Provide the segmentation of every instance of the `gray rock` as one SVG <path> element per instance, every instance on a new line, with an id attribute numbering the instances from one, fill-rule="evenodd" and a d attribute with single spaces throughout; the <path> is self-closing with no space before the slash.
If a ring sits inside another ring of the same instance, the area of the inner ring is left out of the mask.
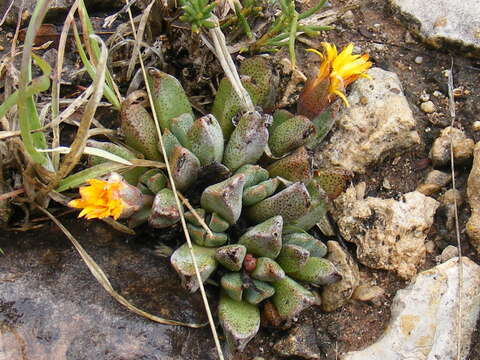
<path id="1" fill-rule="evenodd" d="M 20 233 L 3 231 L 0 237 L 0 247 L 6 252 L 0 263 L 1 276 L 0 287 L 0 315 L 2 326 L 0 333 L 0 360 L 32 359 L 84 359 L 107 360 L 118 359 L 213 360 L 218 358 L 209 328 L 189 329 L 183 327 L 161 325 L 132 313 L 113 299 L 96 281 L 74 248 L 57 228 L 48 226 L 34 231 Z M 182 289 L 177 276 L 167 259 L 154 256 L 147 248 L 133 247 L 126 237 L 102 222 L 91 222 L 63 218 L 62 222 L 93 257 L 108 276 L 114 288 L 140 309 L 164 318 L 201 324 L 207 320 L 200 296 L 192 296 Z"/>
<path id="2" fill-rule="evenodd" d="M 458 248 L 454 246 L 450 245 L 448 245 L 442 252 L 439 258 L 439 261 L 443 263 L 453 258 L 458 256 Z"/>
<path id="3" fill-rule="evenodd" d="M 417 191 L 421 192 L 423 194 L 428 196 L 434 194 L 440 190 L 451 181 L 451 174 L 437 170 L 433 170 L 428 173 L 424 182 L 417 187 Z"/>
<path id="4" fill-rule="evenodd" d="M 340 232 L 344 239 L 357 245 L 357 253 L 358 261 L 371 268 L 382 269 L 393 271 L 403 278 L 411 278 L 416 274 L 418 266 L 424 262 L 426 251 L 424 241 L 434 219 L 434 214 L 439 204 L 437 201 L 416 191 L 404 194 L 402 199 L 398 201 L 391 199 L 383 199 L 371 197 L 364 199 L 358 194 L 356 189 L 352 187 L 334 201 L 339 210 L 334 212 Z"/>
<path id="5" fill-rule="evenodd" d="M 424 182 L 427 184 L 436 184 L 442 187 L 448 184 L 451 180 L 451 174 L 437 170 L 431 170 L 427 175 Z"/>
<path id="6" fill-rule="evenodd" d="M 279 355 L 283 357 L 298 357 L 304 359 L 320 359 L 320 350 L 316 341 L 316 335 L 314 327 L 309 324 L 302 324 L 292 329 L 287 336 L 280 339 L 273 347 L 274 351 Z"/>
<path id="7" fill-rule="evenodd" d="M 412 0 L 389 0 L 390 5 L 399 15 L 402 20 L 410 30 L 428 44 L 436 48 L 448 46 L 453 46 L 458 49 L 471 56 L 480 57 L 480 0 L 468 0 L 452 2 L 448 0 L 437 0 L 433 2 Z"/>
<path id="8" fill-rule="evenodd" d="M 466 225 L 466 230 L 470 240 L 470 242 L 479 254 L 480 252 L 480 142 L 475 145 L 473 166 L 468 179 L 467 190 L 468 200 L 472 213 L 472 214 Z"/>
<path id="9" fill-rule="evenodd" d="M 359 269 L 354 259 L 342 248 L 338 242 L 334 241 L 327 241 L 328 253 L 327 259 L 333 262 L 343 279 L 338 282 L 324 286 L 321 293 L 322 303 L 322 309 L 325 311 L 334 311 L 346 303 L 351 297 L 355 289 L 359 283 Z"/>
<path id="10" fill-rule="evenodd" d="M 439 137 L 434 142 L 430 151 L 429 156 L 431 159 L 434 166 L 444 166 L 449 164 L 450 160 L 450 144 L 452 141 L 454 158 L 456 163 L 462 163 L 468 160 L 472 157 L 474 145 L 475 145 L 474 141 L 466 136 L 464 132 L 456 128 L 451 127 L 447 127 L 442 130 Z"/>
<path id="11" fill-rule="evenodd" d="M 367 167 L 377 163 L 388 156 L 393 156 L 421 142 L 419 136 L 415 129 L 416 123 L 402 89 L 401 84 L 396 74 L 377 68 L 372 68 L 368 72 L 372 79 L 360 79 L 353 85 L 348 100 L 351 106 L 345 109 L 338 115 L 331 139 L 318 150 L 316 159 L 320 167 L 340 166 L 358 173 L 364 173 Z"/>
<path id="12" fill-rule="evenodd" d="M 462 315 L 461 320 L 462 336 L 461 341 L 462 345 L 460 359 L 466 359 L 469 352 L 471 337 L 477 321 L 480 309 L 479 295 L 480 291 L 480 266 L 464 256 L 463 260 L 463 286 L 461 294 L 458 298 L 458 280 L 459 274 L 458 258 L 454 258 L 429 270 L 420 273 L 412 283 L 405 289 L 398 291 L 393 301 L 391 309 L 391 320 L 385 332 L 377 342 L 363 350 L 348 353 L 342 356 L 342 360 L 396 360 L 413 359 L 418 360 L 457 359 L 457 353 L 458 299 L 462 298 Z"/>

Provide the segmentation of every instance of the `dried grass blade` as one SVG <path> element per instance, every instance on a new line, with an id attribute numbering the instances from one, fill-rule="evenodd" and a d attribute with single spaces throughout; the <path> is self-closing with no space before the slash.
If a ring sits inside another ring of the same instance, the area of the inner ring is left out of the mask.
<path id="1" fill-rule="evenodd" d="M 106 162 L 88 168 L 84 170 L 78 172 L 63 179 L 59 182 L 58 186 L 55 191 L 60 192 L 75 188 L 86 182 L 87 179 L 103 176 L 112 172 L 116 172 L 130 168 L 130 167 L 118 163 Z"/>
<path id="2" fill-rule="evenodd" d="M 97 77 L 95 68 L 88 59 L 86 54 L 83 48 L 76 24 L 73 22 L 74 37 L 77 49 L 80 57 L 84 65 L 86 70 L 91 78 L 94 79 Z M 104 94 L 107 99 L 112 105 L 115 109 L 120 110 L 120 103 L 112 89 L 106 84 L 104 84 Z"/>
<path id="3" fill-rule="evenodd" d="M 130 161 L 134 166 L 145 167 L 150 167 L 154 168 L 165 169 L 166 167 L 165 163 L 156 161 L 140 159 L 131 159 Z"/>
<path id="4" fill-rule="evenodd" d="M 224 357 L 218 336 L 208 300 L 195 256 L 190 236 L 187 228 L 185 219 L 172 175 L 163 141 L 158 119 L 155 111 L 152 111 L 155 122 L 157 133 L 159 137 L 160 148 L 164 158 L 166 167 L 176 204 L 180 214 L 180 219 L 183 231 L 186 239 L 196 276 L 199 285 L 200 291 L 208 319 L 218 355 L 220 360 L 224 360 Z M 140 53 L 138 54 L 140 63 L 146 86 L 149 100 L 152 109 L 155 108 L 146 70 Z M 133 34 L 136 36 L 135 26 L 132 13 L 128 8 L 128 12 Z"/>
<path id="5" fill-rule="evenodd" d="M 104 87 L 106 64 L 108 53 L 105 45 L 99 37 L 94 36 L 102 45 L 102 52 L 96 70 L 96 76 L 93 82 L 93 94 L 87 104 L 74 140 L 71 146 L 71 151 L 65 157 L 57 172 L 55 180 L 58 182 L 68 174 L 75 166 L 79 161 L 85 147 L 88 137 L 88 133 L 90 126 L 98 105 L 102 97 Z M 49 190 L 56 186 L 54 182 Z"/>
<path id="6" fill-rule="evenodd" d="M 135 231 L 132 229 L 109 217 L 107 218 L 102 219 L 102 221 L 109 225 L 114 229 L 120 232 L 122 232 L 131 235 L 136 235 Z"/>
<path id="7" fill-rule="evenodd" d="M 211 19 L 216 25 L 215 27 L 209 30 L 209 32 L 214 44 L 215 50 L 214 54 L 219 61 L 225 73 L 236 93 L 242 101 L 242 106 L 245 111 L 254 111 L 255 109 L 253 103 L 249 94 L 243 86 L 236 68 L 227 47 L 225 37 L 219 26 L 218 19 L 212 14 Z"/>
<path id="8" fill-rule="evenodd" d="M 457 302 L 458 306 L 457 311 L 457 360 L 462 360 L 462 339 L 463 335 L 462 320 L 462 314 L 463 310 L 462 305 L 463 282 L 464 272 L 462 255 L 460 229 L 458 215 L 458 210 L 457 197 L 453 195 L 454 203 L 455 229 L 457 243 L 458 255 L 459 281 L 457 291 Z M 454 96 L 453 77 L 453 58 L 448 75 L 449 108 L 451 117 L 451 127 L 454 126 L 456 116 Z M 455 164 L 454 160 L 453 139 L 453 132 L 450 132 L 450 151 L 452 186 L 453 191 L 456 191 Z"/>
<path id="9" fill-rule="evenodd" d="M 88 36 L 85 40 L 88 51 L 92 60 L 96 64 L 101 53 L 100 48 L 96 42 L 91 40 L 92 35 L 96 35 L 92 24 L 83 0 L 79 0 L 79 14 L 82 25 L 83 32 L 84 36 Z M 121 101 L 122 99 L 120 92 L 109 71 L 107 67 L 106 74 L 106 82 L 109 87 L 113 90 L 116 97 L 117 101 Z"/>
<path id="10" fill-rule="evenodd" d="M 81 245 L 69 231 L 69 230 L 64 227 L 62 223 L 47 210 L 39 206 L 36 206 L 45 214 L 58 226 L 73 245 L 78 252 L 92 274 L 107 292 L 109 294 L 118 302 L 134 313 L 161 324 L 183 326 L 193 328 L 197 328 L 205 326 L 205 324 L 187 323 L 162 318 L 148 313 L 134 306 L 130 302 L 115 291 L 108 278 L 101 268 L 85 250 Z"/>
<path id="11" fill-rule="evenodd" d="M 60 97 L 61 77 L 63 69 L 63 63 L 66 45 L 67 40 L 71 24 L 74 19 L 74 15 L 77 10 L 79 0 L 76 0 L 71 7 L 67 16 L 61 32 L 58 49 L 57 58 L 56 70 L 53 75 L 52 88 L 52 121 L 58 117 L 60 110 L 59 105 Z M 52 125 L 53 134 L 52 147 L 58 147 L 60 144 L 60 131 L 58 123 L 57 125 Z M 52 161 L 54 169 L 57 170 L 59 166 L 60 158 L 58 154 L 52 154 Z"/>
<path id="12" fill-rule="evenodd" d="M 187 198 L 186 198 L 179 192 L 177 192 L 177 193 L 179 197 L 182 201 L 183 203 L 189 210 L 195 218 L 197 220 L 207 233 L 208 235 L 213 236 L 213 234 L 211 230 L 205 222 L 204 220 L 191 205 Z"/>
<path id="13" fill-rule="evenodd" d="M 105 150 L 100 149 L 92 147 L 85 146 L 83 150 L 83 154 L 101 157 L 108 160 L 128 166 L 134 165 L 129 161 Z M 71 148 L 69 147 L 60 146 L 55 148 L 49 149 L 37 149 L 37 151 L 42 152 L 47 152 L 63 154 L 67 154 L 71 152 Z"/>
<path id="14" fill-rule="evenodd" d="M 143 37 L 146 25 L 152 8 L 155 3 L 155 0 L 153 0 L 147 7 L 143 12 L 139 25 L 137 34 L 135 38 L 135 42 L 133 51 L 133 55 L 129 63 L 126 76 L 127 80 L 131 79 L 135 66 L 137 58 L 137 54 L 141 57 L 141 52 L 139 51 L 142 40 L 143 42 Z"/>

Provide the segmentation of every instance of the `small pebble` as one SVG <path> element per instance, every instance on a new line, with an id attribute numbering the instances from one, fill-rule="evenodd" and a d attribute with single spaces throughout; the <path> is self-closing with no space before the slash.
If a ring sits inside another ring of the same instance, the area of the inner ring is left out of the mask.
<path id="1" fill-rule="evenodd" d="M 347 10 L 349 11 L 345 12 L 341 18 L 345 24 L 349 26 L 353 26 L 355 21 L 355 17 L 352 11 L 351 10 Z"/>
<path id="2" fill-rule="evenodd" d="M 447 261 L 453 258 L 458 256 L 458 248 L 454 246 L 450 245 L 448 245 L 442 252 L 439 259 L 442 263 Z"/>
<path id="3" fill-rule="evenodd" d="M 384 289 L 378 286 L 360 285 L 355 290 L 352 296 L 353 299 L 365 302 L 374 302 L 384 295 L 385 291 Z"/>
<path id="4" fill-rule="evenodd" d="M 435 106 L 433 102 L 431 101 L 426 101 L 428 102 L 423 102 L 420 106 L 421 110 L 426 113 L 433 113 L 435 110 Z"/>
<path id="5" fill-rule="evenodd" d="M 480 121 L 475 121 L 473 124 L 473 130 L 476 131 L 480 131 Z"/>
<path id="6" fill-rule="evenodd" d="M 415 44 L 416 42 L 413 38 L 409 31 L 407 31 L 405 35 L 405 43 L 410 44 Z"/>
<path id="7" fill-rule="evenodd" d="M 426 102 L 430 100 L 430 95 L 424 91 L 423 91 L 420 96 L 421 97 L 419 97 L 422 102 Z"/>
<path id="8" fill-rule="evenodd" d="M 435 248 L 436 246 L 434 242 L 435 241 L 430 240 L 425 243 L 425 248 L 427 253 L 431 254 L 435 252 Z"/>
<path id="9" fill-rule="evenodd" d="M 439 97 L 444 95 L 440 92 L 441 91 L 436 90 L 433 92 L 433 96 L 435 97 Z"/>
<path id="10" fill-rule="evenodd" d="M 1 45 L 0 46 L 0 51 L 4 51 L 5 48 Z"/>
<path id="11" fill-rule="evenodd" d="M 428 196 L 432 195 L 440 190 L 441 190 L 442 187 L 437 184 L 427 183 L 422 183 L 424 184 L 420 184 L 416 189 L 416 191 L 417 191 L 427 196 Z"/>
<path id="12" fill-rule="evenodd" d="M 446 172 L 444 172 L 437 170 L 431 170 L 427 175 L 424 182 L 427 184 L 436 184 L 443 187 L 444 186 L 448 184 L 451 180 L 451 174 Z"/>
<path id="13" fill-rule="evenodd" d="M 454 205 L 456 201 L 457 206 L 461 206 L 463 204 L 464 198 L 462 194 L 459 190 L 455 189 L 448 189 L 443 195 L 440 200 L 441 203 L 445 205 Z"/>
<path id="14" fill-rule="evenodd" d="M 421 56 L 417 56 L 414 61 L 415 61 L 416 64 L 422 64 L 423 62 L 423 57 Z"/>
<path id="15" fill-rule="evenodd" d="M 386 178 L 385 178 L 382 185 L 383 187 L 384 188 L 388 190 L 391 190 L 392 188 L 392 187 L 388 179 Z"/>

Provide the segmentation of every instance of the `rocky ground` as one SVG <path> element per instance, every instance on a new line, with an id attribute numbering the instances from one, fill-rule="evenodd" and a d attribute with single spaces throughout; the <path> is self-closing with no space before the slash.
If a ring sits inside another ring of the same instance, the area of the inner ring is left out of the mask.
<path id="1" fill-rule="evenodd" d="M 341 46 L 354 41 L 357 52 L 368 52 L 376 66 L 369 72 L 373 80 L 361 80 L 352 87 L 349 94 L 350 108 L 342 111 L 331 134 L 316 156 L 318 165 L 342 165 L 355 173 L 352 187 L 336 200 L 332 213 L 345 244 L 339 244 L 334 236 L 329 239 L 329 257 L 343 273 L 343 281 L 321 290 L 323 305 L 305 311 L 288 330 L 265 326 L 238 359 L 289 357 L 293 359 L 398 359 L 401 352 L 413 359 L 453 359 L 456 355 L 456 314 L 458 271 L 453 201 L 458 205 L 461 248 L 463 256 L 462 331 L 464 335 L 462 354 L 467 360 L 480 360 L 480 322 L 476 323 L 480 305 L 479 255 L 480 245 L 479 217 L 480 127 L 480 46 L 478 22 L 480 7 L 477 0 L 467 0 L 456 6 L 440 1 L 425 8 L 417 1 L 335 0 L 331 6 L 342 15 L 335 23 L 336 29 L 325 34 L 325 38 L 307 40 L 307 47 L 319 47 L 320 41 L 329 41 Z M 207 328 L 197 330 L 156 325 L 126 312 L 103 292 L 83 266 L 75 253 L 52 225 L 35 234 L 2 234 L 0 246 L 6 254 L 0 266 L 3 275 L 0 284 L 0 359 L 46 359 L 57 358 L 80 359 L 214 359 L 213 342 Z M 200 298 L 182 292 L 167 259 L 156 257 L 152 250 L 155 233 L 146 232 L 135 238 L 119 235 L 103 225 L 70 220 L 67 224 L 105 270 L 121 293 L 146 310 L 185 321 L 204 322 Z M 301 52 L 298 67 L 307 74 L 315 71 L 319 57 Z M 448 72 L 452 70 L 455 117 L 452 129 L 451 105 L 448 96 Z M 453 141 L 456 191 L 452 189 L 450 166 L 450 141 Z"/>

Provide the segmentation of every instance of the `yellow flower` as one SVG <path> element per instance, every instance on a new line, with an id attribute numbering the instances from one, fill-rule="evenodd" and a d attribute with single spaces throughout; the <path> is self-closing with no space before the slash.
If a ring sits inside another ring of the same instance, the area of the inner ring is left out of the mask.
<path id="1" fill-rule="evenodd" d="M 324 54 L 314 49 L 307 50 L 320 56 L 322 60 L 317 76 L 309 86 L 314 88 L 327 79 L 329 80 L 328 92 L 329 102 L 332 102 L 336 96 L 340 97 L 348 108 L 349 105 L 344 92 L 347 86 L 360 77 L 371 78 L 365 72 L 372 66 L 368 54 L 360 55 L 352 55 L 353 43 L 348 44 L 339 54 L 335 45 L 323 42 Z"/>
<path id="2" fill-rule="evenodd" d="M 80 212 L 79 217 L 83 216 L 88 219 L 92 219 L 97 218 L 101 219 L 111 216 L 116 220 L 120 217 L 125 205 L 120 196 L 120 191 L 125 185 L 120 181 L 106 181 L 95 179 L 88 179 L 87 182 L 90 186 L 80 187 L 79 191 L 81 198 L 69 202 L 68 206 L 75 208 L 84 209 Z"/>

